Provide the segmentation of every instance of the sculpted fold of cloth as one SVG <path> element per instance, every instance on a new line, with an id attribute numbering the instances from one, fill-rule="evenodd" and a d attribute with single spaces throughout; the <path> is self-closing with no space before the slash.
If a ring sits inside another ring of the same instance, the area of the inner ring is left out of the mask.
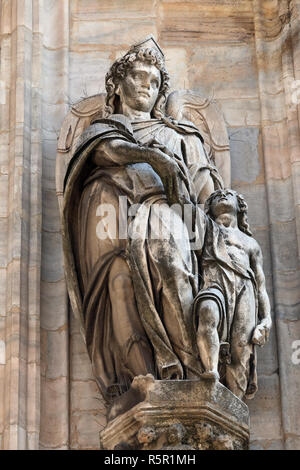
<path id="1" fill-rule="evenodd" d="M 63 220 L 63 233 L 66 263 L 71 271 L 68 289 L 73 304 L 79 305 L 87 347 L 99 387 L 107 400 L 127 390 L 134 376 L 151 373 L 158 379 L 185 379 L 198 377 L 202 371 L 193 327 L 192 305 L 199 286 L 196 254 L 191 250 L 189 232 L 180 215 L 170 205 L 193 201 L 203 203 L 213 190 L 223 186 L 222 179 L 211 161 L 207 157 L 199 130 L 188 121 L 178 123 L 166 118 L 161 110 L 168 87 L 168 77 L 159 48 L 152 41 L 134 48 L 113 65 L 106 78 L 107 94 L 107 118 L 96 119 L 81 136 L 65 177 Z M 116 226 L 109 226 L 105 237 L 99 238 L 99 208 L 114 207 Z M 123 215 L 119 197 L 126 198 L 125 212 L 138 208 L 128 219 L 132 231 L 140 233 L 139 237 L 118 236 Z M 148 236 L 148 231 L 156 232 L 157 227 L 163 228 L 164 237 Z M 177 238 L 168 223 L 171 214 L 173 226 L 180 230 L 181 236 Z M 160 210 L 151 210 L 154 206 Z"/>

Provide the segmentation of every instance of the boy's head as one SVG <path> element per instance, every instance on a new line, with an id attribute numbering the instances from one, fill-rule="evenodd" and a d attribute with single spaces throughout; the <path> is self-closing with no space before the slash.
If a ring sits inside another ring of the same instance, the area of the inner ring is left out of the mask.
<path id="1" fill-rule="evenodd" d="M 204 209 L 206 214 L 210 216 L 215 221 L 220 215 L 225 214 L 231 214 L 237 217 L 237 221 L 239 229 L 248 235 L 252 236 L 248 222 L 248 207 L 242 195 L 231 189 L 218 189 L 210 195 L 208 199 L 206 200 Z"/>

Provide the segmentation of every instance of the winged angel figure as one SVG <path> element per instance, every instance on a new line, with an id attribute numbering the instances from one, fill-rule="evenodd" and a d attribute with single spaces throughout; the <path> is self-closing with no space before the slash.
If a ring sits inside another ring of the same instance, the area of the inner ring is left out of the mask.
<path id="1" fill-rule="evenodd" d="M 79 319 L 98 385 L 107 403 L 128 390 L 134 377 L 151 373 L 156 379 L 195 379 L 203 372 L 193 326 L 192 305 L 199 288 L 198 251 L 191 246 L 197 235 L 193 228 L 193 212 L 190 217 L 191 227 L 186 222 L 180 209 L 185 205 L 191 207 L 203 203 L 214 191 L 230 185 L 230 158 L 228 140 L 225 124 L 215 102 L 204 98 L 191 91 L 175 91 L 168 96 L 169 78 L 164 62 L 164 54 L 152 37 L 134 46 L 121 58 L 115 61 L 106 76 L 106 93 L 87 98 L 72 107 L 63 124 L 58 145 L 57 172 L 57 190 L 62 218 L 66 278 L 72 309 Z M 114 214 L 114 223 L 108 223 L 107 214 Z M 162 229 L 164 236 L 154 236 Z"/>

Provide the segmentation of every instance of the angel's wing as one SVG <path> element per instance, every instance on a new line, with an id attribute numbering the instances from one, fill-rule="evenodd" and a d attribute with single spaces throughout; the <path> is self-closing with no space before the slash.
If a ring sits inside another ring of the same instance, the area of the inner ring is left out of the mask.
<path id="1" fill-rule="evenodd" d="M 87 98 L 80 101 L 72 107 L 64 119 L 61 129 L 58 141 L 56 164 L 56 191 L 59 203 L 60 213 L 62 210 L 63 193 L 64 185 L 64 180 L 68 165 L 72 157 L 78 139 L 82 133 L 96 117 L 104 117 L 105 101 L 105 93 L 101 93 Z"/>
<path id="2" fill-rule="evenodd" d="M 229 139 L 224 118 L 216 102 L 212 99 L 208 99 L 204 97 L 196 92 L 189 90 L 179 90 L 171 93 L 168 98 L 166 105 L 166 114 L 178 121 L 183 120 L 191 121 L 200 131 L 204 139 L 204 146 L 207 154 L 217 167 L 224 181 L 225 187 L 230 187 L 231 183 L 231 169 L 230 158 Z"/>

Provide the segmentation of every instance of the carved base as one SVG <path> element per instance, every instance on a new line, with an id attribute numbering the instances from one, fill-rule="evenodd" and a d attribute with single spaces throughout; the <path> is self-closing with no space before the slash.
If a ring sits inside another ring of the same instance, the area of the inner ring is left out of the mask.
<path id="1" fill-rule="evenodd" d="M 195 381 L 158 381 L 149 375 L 145 377 L 136 377 L 132 384 L 133 395 L 143 397 L 143 401 L 136 404 L 129 410 L 113 419 L 100 434 L 101 448 L 111 450 L 123 449 L 160 450 L 215 450 L 248 449 L 249 441 L 249 414 L 247 405 L 240 400 L 225 387 L 218 382 L 203 379 Z"/>

